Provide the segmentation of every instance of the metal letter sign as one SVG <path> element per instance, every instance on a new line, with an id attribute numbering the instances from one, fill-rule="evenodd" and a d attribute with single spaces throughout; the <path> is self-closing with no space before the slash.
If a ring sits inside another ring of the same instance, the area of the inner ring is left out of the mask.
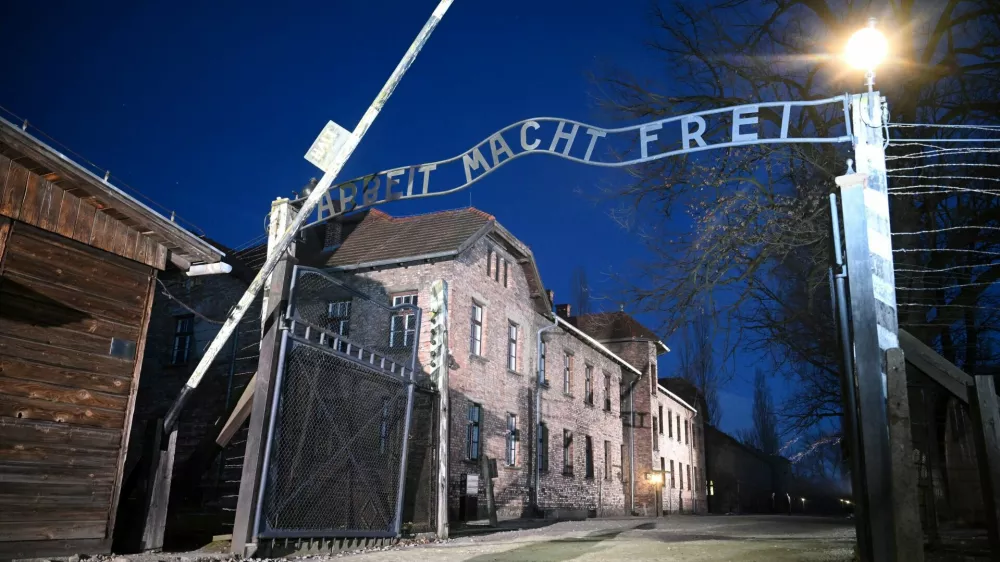
<path id="1" fill-rule="evenodd" d="M 787 102 L 769 102 L 705 111 L 662 119 L 648 123 L 613 129 L 602 129 L 571 120 L 545 117 L 524 120 L 510 125 L 491 135 L 464 153 L 445 160 L 383 171 L 332 186 L 317 207 L 316 224 L 339 214 L 390 201 L 448 194 L 465 189 L 509 161 L 533 153 L 548 154 L 590 165 L 609 167 L 624 167 L 678 155 L 713 149 L 759 144 L 796 143 L 830 143 L 847 142 L 852 139 L 848 109 L 849 97 L 845 95 L 822 100 Z M 834 137 L 810 138 L 790 135 L 790 124 L 797 120 L 792 108 L 831 106 L 844 118 L 844 134 Z M 331 122 L 316 141 L 306 156 L 307 160 L 324 170 L 324 154 L 337 152 L 326 147 L 341 141 L 348 132 Z M 634 158 L 618 158 L 623 154 L 631 154 Z M 454 186 L 441 189 L 438 185 Z"/>

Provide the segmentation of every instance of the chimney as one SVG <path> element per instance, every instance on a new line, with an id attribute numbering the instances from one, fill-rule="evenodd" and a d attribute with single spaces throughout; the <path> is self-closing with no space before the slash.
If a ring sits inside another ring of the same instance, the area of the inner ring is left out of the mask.
<path id="1" fill-rule="evenodd" d="M 568 320 L 571 316 L 571 304 L 561 304 L 556 306 L 556 312 L 557 316 Z"/>
<path id="2" fill-rule="evenodd" d="M 546 290 L 546 292 L 550 305 L 551 303 L 554 307 L 554 290 Z"/>

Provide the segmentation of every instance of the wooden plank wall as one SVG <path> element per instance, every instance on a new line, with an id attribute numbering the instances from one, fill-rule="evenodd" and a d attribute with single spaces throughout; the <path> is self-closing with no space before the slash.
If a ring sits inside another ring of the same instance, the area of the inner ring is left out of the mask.
<path id="1" fill-rule="evenodd" d="M 54 555 L 69 547 L 74 553 L 108 549 L 127 438 L 152 295 L 154 269 L 22 223 L 0 217 L 0 346 L 0 559 Z M 136 341 L 138 349 L 133 359 L 114 358 L 109 354 L 112 337 Z M 3 244 L 4 222 L 9 235 Z"/>
<path id="2" fill-rule="evenodd" d="M 92 198 L 81 198 L 20 165 L 0 153 L 0 215 L 21 221 L 118 255 L 162 270 L 165 266 L 168 250 L 148 235 L 143 234 L 109 214 L 109 209 L 100 209 Z"/>

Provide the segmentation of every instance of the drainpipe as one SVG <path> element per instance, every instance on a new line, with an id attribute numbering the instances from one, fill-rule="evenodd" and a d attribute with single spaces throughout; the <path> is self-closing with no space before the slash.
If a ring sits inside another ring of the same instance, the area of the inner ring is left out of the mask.
<path id="1" fill-rule="evenodd" d="M 553 324 L 541 328 L 537 330 L 536 341 L 536 364 L 537 366 L 534 417 L 535 432 L 534 447 L 535 451 L 532 475 L 534 493 L 533 494 L 532 503 L 536 512 L 539 511 L 539 501 L 540 469 L 539 464 L 541 452 L 540 446 L 541 416 L 541 391 L 543 383 L 542 358 L 542 337 L 543 333 L 558 326 L 558 322 L 553 316 Z"/>
<path id="2" fill-rule="evenodd" d="M 630 419 L 629 430 L 630 482 L 630 487 L 631 491 L 630 496 L 630 513 L 635 512 L 635 478 L 636 474 L 635 467 L 634 428 L 635 426 L 634 393 L 634 389 L 641 376 L 641 375 L 630 383 L 629 396 Z"/>

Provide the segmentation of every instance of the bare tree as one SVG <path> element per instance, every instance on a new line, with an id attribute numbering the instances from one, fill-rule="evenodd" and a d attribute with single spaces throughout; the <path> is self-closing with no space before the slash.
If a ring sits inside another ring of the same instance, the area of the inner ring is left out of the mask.
<path id="1" fill-rule="evenodd" d="M 752 424 L 750 428 L 743 429 L 739 433 L 739 439 L 746 445 L 769 455 L 778 455 L 781 447 L 778 426 L 778 421 L 772 397 L 768 387 L 766 375 L 760 367 L 755 369 L 752 417 Z"/>
<path id="2" fill-rule="evenodd" d="M 591 296 L 589 284 L 587 280 L 586 271 L 583 266 L 579 266 L 573 270 L 571 281 L 571 303 L 577 314 L 586 314 L 591 312 L 590 301 Z"/>
<path id="3" fill-rule="evenodd" d="M 718 426 L 721 420 L 721 412 L 719 402 L 719 390 L 728 381 L 724 371 L 717 368 L 715 358 L 714 332 L 711 318 L 706 314 L 701 314 L 681 332 L 681 345 L 679 351 L 679 376 L 694 386 L 702 395 L 705 401 L 706 411 L 703 418 L 713 426 Z"/>
<path id="4" fill-rule="evenodd" d="M 827 279 L 830 229 L 827 197 L 835 176 L 845 173 L 849 147 L 817 143 L 743 147 L 661 160 L 631 169 L 633 181 L 614 194 L 631 202 L 631 217 L 616 216 L 623 224 L 638 225 L 652 256 L 630 288 L 637 309 L 664 317 L 663 332 L 679 329 L 711 303 L 709 314 L 728 316 L 741 326 L 743 342 L 753 349 L 771 354 L 797 390 L 783 410 L 800 430 L 840 414 L 837 355 Z M 844 0 L 707 0 L 702 2 L 660 1 L 650 11 L 656 34 L 648 44 L 663 57 L 670 81 L 665 87 L 621 72 L 611 72 L 602 83 L 610 112 L 623 119 L 645 121 L 729 105 L 780 100 L 815 100 L 861 88 L 862 74 L 847 70 L 839 55 L 848 36 L 874 14 L 893 44 L 893 59 L 878 70 L 878 86 L 889 101 L 892 122 L 950 124 L 994 123 L 1000 108 L 1000 2 L 996 0 L 896 0 L 876 9 L 875 3 Z M 900 308 L 900 324 L 970 371 L 995 360 L 997 296 L 991 289 L 1000 276 L 995 258 L 1000 245 L 995 229 L 1000 219 L 1000 198 L 995 196 L 998 159 L 994 153 L 964 154 L 962 158 L 989 165 L 954 189 L 938 190 L 933 184 L 948 176 L 972 176 L 942 162 L 942 153 L 928 154 L 925 147 L 891 148 L 906 166 L 944 166 L 930 183 L 923 172 L 890 176 L 894 191 L 891 206 L 893 229 L 897 234 L 897 294 L 909 304 Z M 815 107 L 790 119 L 789 137 L 830 136 L 845 126 L 836 109 Z M 768 136 L 781 124 L 780 116 L 761 107 L 759 128 Z M 952 134 L 896 128 L 891 131 L 895 139 Z M 692 229 L 675 233 L 673 218 L 686 214 L 694 224 Z"/>

